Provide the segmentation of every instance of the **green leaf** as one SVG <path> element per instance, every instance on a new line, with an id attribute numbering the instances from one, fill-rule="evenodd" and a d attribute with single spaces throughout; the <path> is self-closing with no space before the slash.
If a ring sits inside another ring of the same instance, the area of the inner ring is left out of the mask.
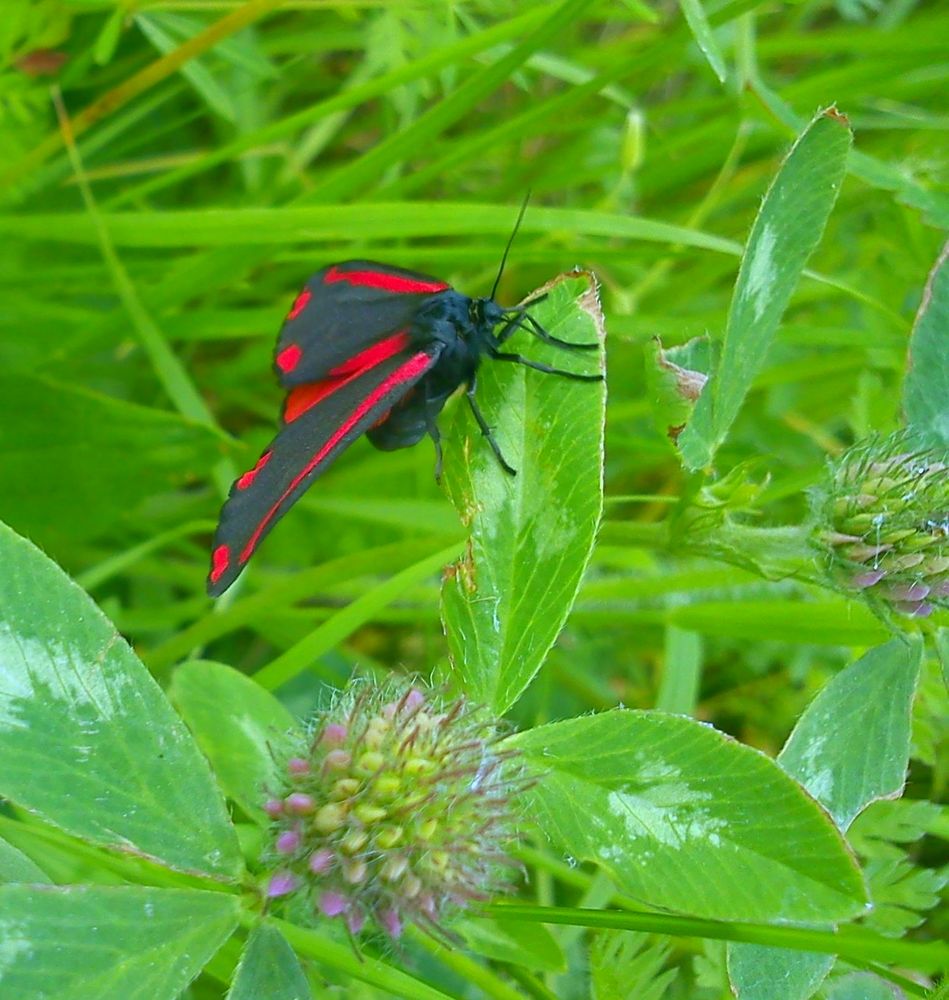
<path id="1" fill-rule="evenodd" d="M 753 944 L 730 943 L 727 948 L 727 970 L 733 991 L 739 1000 L 806 1000 L 815 993 L 834 965 L 836 958 L 832 955 L 795 951 Z"/>
<path id="2" fill-rule="evenodd" d="M 949 869 L 944 865 L 939 869 L 919 867 L 920 851 L 912 845 L 927 833 L 945 840 L 945 808 L 924 799 L 898 799 L 875 802 L 857 817 L 849 831 L 850 841 L 865 863 L 873 909 L 864 922 L 865 926 L 889 937 L 904 937 L 907 930 L 922 923 L 926 911 L 937 905 L 949 878 Z"/>
<path id="3" fill-rule="evenodd" d="M 245 813 L 263 823 L 268 822 L 262 808 L 267 790 L 279 787 L 280 782 L 274 756 L 290 733 L 297 729 L 297 721 L 274 696 L 245 675 L 227 666 L 207 661 L 193 661 L 180 666 L 174 673 L 169 694 L 215 771 L 226 795 L 240 805 Z"/>
<path id="4" fill-rule="evenodd" d="M 597 863 L 608 872 L 621 890 L 652 906 L 719 919 L 786 921 L 845 919 L 861 913 L 867 903 L 862 878 L 842 836 L 819 806 L 769 758 L 691 719 L 643 711 L 619 710 L 547 725 L 514 737 L 509 741 L 525 753 L 540 782 L 527 796 L 539 825 L 568 856 Z"/>
<path id="5" fill-rule="evenodd" d="M 485 363 L 479 371 L 477 400 L 507 461 L 518 471 L 515 477 L 505 471 L 482 436 L 467 407 L 456 408 L 447 433 L 444 477 L 447 493 L 471 532 L 464 558 L 446 576 L 442 593 L 442 612 L 453 664 L 464 692 L 501 714 L 514 703 L 537 672 L 572 608 L 591 551 L 602 508 L 602 478 L 605 389 L 603 383 L 582 382 L 527 369 L 519 364 Z M 573 343 L 602 343 L 604 334 L 600 309 L 591 275 L 562 275 L 539 291 L 547 296 L 531 313 L 553 336 Z M 509 340 L 510 351 L 520 351 L 534 360 L 580 372 L 596 372 L 602 361 L 596 352 L 572 352 L 533 342 L 523 332 Z"/>
<path id="6" fill-rule="evenodd" d="M 903 405 L 907 423 L 927 438 L 949 446 L 949 348 L 946 343 L 949 336 L 949 243 L 946 243 L 929 276 L 910 339 L 907 373 L 904 382 Z"/>
<path id="7" fill-rule="evenodd" d="M 461 935 L 469 949 L 477 954 L 499 961 L 539 971 L 562 972 L 567 968 L 565 956 L 557 940 L 544 925 L 505 920 L 502 916 L 497 918 L 467 918 L 452 926 L 452 931 Z"/>
<path id="8" fill-rule="evenodd" d="M 854 972 L 834 981 L 826 992 L 826 1000 L 901 1000 L 904 994 L 893 986 L 887 983 L 879 977 L 867 972 Z"/>
<path id="9" fill-rule="evenodd" d="M 21 374 L 0 376 L 0 517 L 43 543 L 94 535 L 130 514 L 138 504 L 193 474 L 200 474 L 218 455 L 217 438 L 208 430 L 170 412 L 147 408 L 74 387 Z"/>
<path id="10" fill-rule="evenodd" d="M 646 382 L 651 404 L 654 424 L 663 438 L 675 440 L 690 418 L 696 402 L 707 380 L 708 360 L 708 338 L 696 338 L 686 344 L 664 350 L 658 338 L 653 338 L 646 347 Z"/>
<path id="11" fill-rule="evenodd" d="M 49 877 L 24 853 L 4 840 L 0 839 L 0 883 L 14 882 L 19 883 L 35 883 L 50 882 Z"/>
<path id="12" fill-rule="evenodd" d="M 949 878 L 949 868 L 933 869 L 918 866 L 919 850 L 912 845 L 926 834 L 945 840 L 945 808 L 923 799 L 904 799 L 875 801 L 856 818 L 848 834 L 851 844 L 865 862 L 865 868 L 873 909 L 864 922 L 865 926 L 890 937 L 904 937 L 906 930 L 922 923 L 925 911 L 935 906 Z"/>
<path id="13" fill-rule="evenodd" d="M 247 941 L 230 990 L 227 995 L 227 1000 L 310 1000 L 312 995 L 304 972 L 293 950 L 279 931 L 274 926 L 262 925 L 254 929 Z"/>
<path id="14" fill-rule="evenodd" d="M 873 801 L 901 792 L 909 760 L 912 706 L 923 648 L 920 643 L 896 639 L 872 650 L 837 675 L 816 697 L 794 728 L 777 761 L 826 808 L 840 829 L 845 831 L 855 817 Z M 729 945 L 728 962 L 730 980 L 739 1000 L 808 1000 L 833 966 L 833 956 L 733 943 Z"/>
<path id="15" fill-rule="evenodd" d="M 104 24 L 98 35 L 93 48 L 93 61 L 100 66 L 105 65 L 111 61 L 118 45 L 127 16 L 127 11 L 119 5 L 110 15 Z"/>
<path id="16" fill-rule="evenodd" d="M 919 673 L 922 649 L 920 643 L 900 638 L 871 650 L 836 676 L 815 698 L 795 727 L 778 758 L 780 765 L 797 780 L 828 810 L 840 829 L 845 831 L 853 820 L 869 803 L 881 798 L 897 796 L 902 790 L 909 761 L 912 705 Z"/>
<path id="17" fill-rule="evenodd" d="M 107 997 L 125 1000 L 175 1000 L 236 927 L 239 899 L 225 893 L 140 887 L 37 887 L 0 885 L 0 907 L 4 931 L 3 961 L 0 965 L 0 995 L 12 998 L 67 997 L 71 1000 L 102 1000 Z"/>
<path id="18" fill-rule="evenodd" d="M 942 191 L 932 189 L 908 167 L 906 162 L 889 162 L 856 149 L 851 149 L 847 165 L 849 174 L 871 186 L 894 192 L 897 202 L 919 209 L 928 224 L 941 229 L 949 227 L 949 197 Z M 805 120 L 794 112 L 793 108 L 759 78 L 755 80 L 755 93 L 769 113 L 791 131 L 798 132 Z M 909 27 L 917 40 L 920 27 Z M 864 45 L 868 38 L 864 34 L 857 44 Z"/>
<path id="19" fill-rule="evenodd" d="M 207 763 L 146 668 L 84 592 L 30 543 L 0 524 L 0 692 L 0 794 L 71 834 L 106 847 L 151 858 L 170 867 L 218 877 L 236 877 L 243 870 L 236 835 Z"/>
<path id="20" fill-rule="evenodd" d="M 720 82 L 724 83 L 727 77 L 727 71 L 722 53 L 708 20 L 700 0 L 679 0 L 680 7 L 697 44 Z"/>
<path id="21" fill-rule="evenodd" d="M 749 235 L 731 302 L 720 359 L 712 379 L 699 398 L 691 421 L 678 440 L 684 463 L 692 470 L 707 467 L 726 437 L 755 378 L 762 367 L 777 327 L 808 258 L 819 242 L 843 178 L 852 137 L 847 121 L 833 107 L 820 112 L 797 139 L 766 195 Z"/>
<path id="22" fill-rule="evenodd" d="M 594 1000 L 662 1000 L 670 983 L 678 976 L 676 968 L 663 970 L 672 949 L 666 940 L 649 945 L 649 937 L 644 934 L 604 931 L 595 936 L 590 948 L 590 974 Z"/>
<path id="23" fill-rule="evenodd" d="M 869 859 L 865 869 L 873 910 L 865 922 L 867 927 L 889 937 L 904 937 L 907 931 L 923 923 L 926 911 L 938 905 L 949 880 L 949 871 L 918 867 L 908 857 Z"/>
<path id="24" fill-rule="evenodd" d="M 902 857 L 902 850 L 894 845 L 914 843 L 928 833 L 945 836 L 945 827 L 940 825 L 940 819 L 944 814 L 944 807 L 926 800 L 901 799 L 897 800 L 884 800 L 874 803 L 855 820 L 849 832 L 849 839 L 858 853 L 869 858 Z"/>

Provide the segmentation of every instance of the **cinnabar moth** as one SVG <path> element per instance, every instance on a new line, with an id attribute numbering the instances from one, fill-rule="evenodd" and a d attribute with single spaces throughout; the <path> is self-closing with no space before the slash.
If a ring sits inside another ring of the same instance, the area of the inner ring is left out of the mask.
<path id="1" fill-rule="evenodd" d="M 476 402 L 476 373 L 482 357 L 518 363 L 536 370 L 579 380 L 600 380 L 603 376 L 579 374 L 551 367 L 500 349 L 515 331 L 522 328 L 545 342 L 566 349 L 596 349 L 597 344 L 572 344 L 552 336 L 526 311 L 540 299 L 505 309 L 493 299 L 517 225 L 507 244 L 491 296 L 471 299 L 436 278 L 384 264 L 356 259 L 327 266 L 312 276 L 293 302 L 279 335 L 273 367 L 282 386 L 289 390 L 283 409 L 283 427 L 255 465 L 236 480 L 222 509 L 214 541 L 207 590 L 218 597 L 234 582 L 263 538 L 313 482 L 345 448 L 365 433 L 374 446 L 385 451 L 413 445 L 428 433 L 436 448 L 436 478 L 441 472 L 441 450 L 436 418 L 450 395 L 463 384 L 474 417 L 502 467 L 511 475 L 516 472 L 505 460 Z"/>

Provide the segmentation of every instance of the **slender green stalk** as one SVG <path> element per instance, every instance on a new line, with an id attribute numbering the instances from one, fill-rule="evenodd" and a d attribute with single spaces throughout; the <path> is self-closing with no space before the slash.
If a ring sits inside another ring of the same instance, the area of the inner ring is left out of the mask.
<path id="1" fill-rule="evenodd" d="M 588 927 L 643 931 L 686 937 L 700 937 L 839 955 L 846 960 L 860 962 L 892 962 L 926 972 L 935 972 L 949 968 L 949 945 L 943 942 L 912 942 L 884 937 L 874 933 L 845 928 L 834 930 L 813 930 L 793 927 L 707 920 L 654 913 L 594 910 L 560 907 L 543 907 L 505 903 L 485 907 L 485 914 L 510 919 Z"/>

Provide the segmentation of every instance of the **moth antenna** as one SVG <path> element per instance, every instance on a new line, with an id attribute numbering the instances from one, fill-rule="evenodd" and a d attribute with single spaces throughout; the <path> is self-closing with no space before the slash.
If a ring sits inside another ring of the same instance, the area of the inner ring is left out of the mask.
<path id="1" fill-rule="evenodd" d="M 528 189 L 521 206 L 514 226 L 503 253 L 499 269 L 489 298 L 494 299 L 502 276 L 508 255 L 519 228 L 529 202 L 531 194 L 530 188 Z"/>

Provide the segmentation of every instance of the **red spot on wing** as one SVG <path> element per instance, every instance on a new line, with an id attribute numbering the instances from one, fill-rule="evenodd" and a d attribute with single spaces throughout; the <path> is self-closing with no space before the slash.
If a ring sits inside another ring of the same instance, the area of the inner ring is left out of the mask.
<path id="1" fill-rule="evenodd" d="M 409 339 L 406 331 L 400 331 L 362 351 L 330 371 L 330 376 L 339 376 L 349 374 L 356 371 L 364 371 L 372 368 L 408 347 Z"/>
<path id="2" fill-rule="evenodd" d="M 296 297 L 286 318 L 288 320 L 293 320 L 300 314 L 309 302 L 312 297 L 312 292 L 305 287 Z"/>
<path id="3" fill-rule="evenodd" d="M 298 344 L 290 344 L 279 353 L 276 358 L 276 365 L 282 372 L 287 373 L 293 371 L 299 362 L 302 356 L 302 350 Z"/>
<path id="4" fill-rule="evenodd" d="M 374 288 L 395 293 L 432 293 L 446 290 L 450 287 L 447 283 L 407 277 L 383 271 L 360 270 L 354 271 L 342 271 L 335 265 L 328 269 L 324 276 L 324 283 L 344 282 L 356 286 Z"/>
<path id="5" fill-rule="evenodd" d="M 241 490 L 246 489 L 251 486 L 261 469 L 265 466 L 272 456 L 272 451 L 268 450 L 262 454 L 253 468 L 239 477 L 236 482 L 236 487 Z"/>
<path id="6" fill-rule="evenodd" d="M 212 569 L 210 575 L 210 579 L 212 583 L 217 583 L 227 570 L 230 564 L 230 548 L 226 545 L 220 545 L 214 549 L 212 556 Z"/>
<path id="7" fill-rule="evenodd" d="M 432 355 L 422 352 L 413 356 L 396 369 L 363 399 L 352 412 L 336 429 L 331 436 L 296 475 L 277 501 L 271 507 L 258 525 L 240 554 L 239 561 L 242 566 L 250 558 L 268 524 L 272 521 L 282 503 L 288 498 L 299 485 L 332 451 L 353 427 L 386 395 L 406 382 L 423 374 L 432 364 Z"/>

